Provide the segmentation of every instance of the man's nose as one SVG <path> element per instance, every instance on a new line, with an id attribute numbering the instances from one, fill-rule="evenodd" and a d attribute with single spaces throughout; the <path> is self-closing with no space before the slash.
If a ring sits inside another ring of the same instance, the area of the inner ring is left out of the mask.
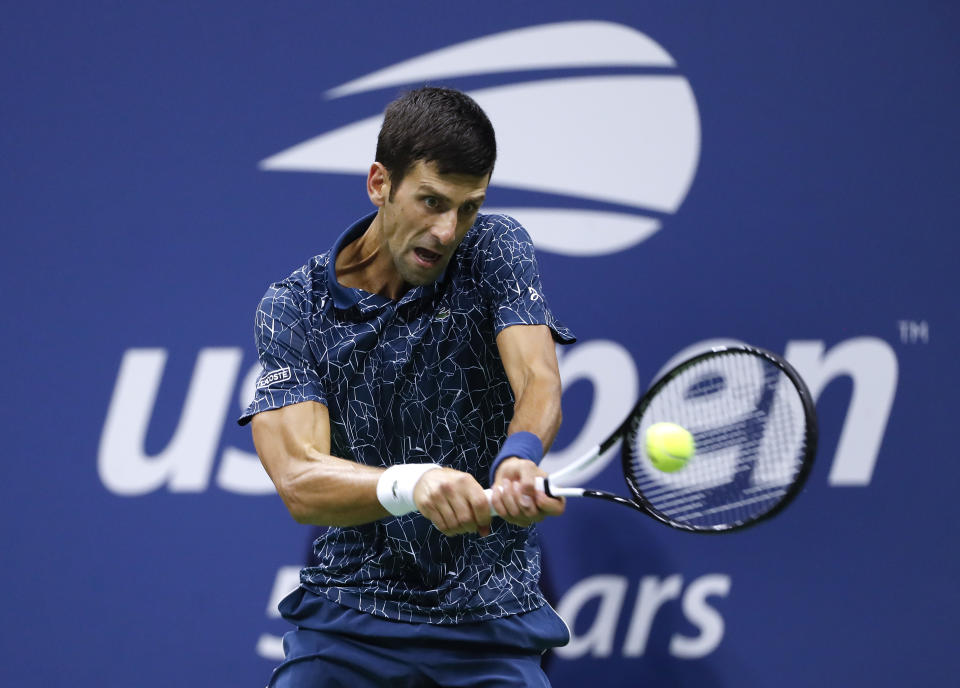
<path id="1" fill-rule="evenodd" d="M 455 239 L 457 226 L 458 214 L 456 209 L 451 209 L 437 217 L 431 232 L 436 239 L 444 246 L 448 245 Z"/>

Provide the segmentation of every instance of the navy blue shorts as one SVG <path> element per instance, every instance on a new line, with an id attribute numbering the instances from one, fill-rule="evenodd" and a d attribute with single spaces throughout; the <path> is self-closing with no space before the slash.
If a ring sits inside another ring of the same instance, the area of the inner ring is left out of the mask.
<path id="1" fill-rule="evenodd" d="M 550 684 L 540 665 L 541 655 L 546 649 L 565 644 L 569 639 L 568 628 L 550 607 L 489 621 L 452 625 L 396 622 L 343 607 L 301 588 L 280 602 L 281 614 L 298 626 L 283 638 L 285 659 L 273 673 L 269 688 L 392 688 L 465 687 L 490 688 L 507 686 L 548 688 Z"/>

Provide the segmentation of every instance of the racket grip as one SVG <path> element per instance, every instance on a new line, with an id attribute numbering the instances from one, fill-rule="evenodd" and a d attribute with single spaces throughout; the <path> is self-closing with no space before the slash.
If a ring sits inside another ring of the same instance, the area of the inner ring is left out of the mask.
<path id="1" fill-rule="evenodd" d="M 500 516 L 495 509 L 493 505 L 492 498 L 493 493 L 492 488 L 488 488 L 484 490 L 490 507 L 490 513 L 492 517 Z"/>
<path id="2" fill-rule="evenodd" d="M 484 491 L 487 497 L 490 508 L 491 516 L 499 516 L 494 507 L 492 500 L 493 492 L 492 488 L 486 488 Z M 546 492 L 546 484 L 545 479 L 541 476 L 537 476 L 535 479 L 535 486 L 538 491 L 542 492 Z"/>

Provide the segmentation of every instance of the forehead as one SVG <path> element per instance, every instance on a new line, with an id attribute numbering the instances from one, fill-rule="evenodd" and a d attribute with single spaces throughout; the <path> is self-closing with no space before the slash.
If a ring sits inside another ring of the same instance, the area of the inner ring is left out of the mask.
<path id="1" fill-rule="evenodd" d="M 489 175 L 477 176 L 467 174 L 451 173 L 443 174 L 439 172 L 437 163 L 418 160 L 414 164 L 401 181 L 401 186 L 415 191 L 423 187 L 428 187 L 449 197 L 468 198 L 480 197 L 484 196 L 489 182 Z"/>

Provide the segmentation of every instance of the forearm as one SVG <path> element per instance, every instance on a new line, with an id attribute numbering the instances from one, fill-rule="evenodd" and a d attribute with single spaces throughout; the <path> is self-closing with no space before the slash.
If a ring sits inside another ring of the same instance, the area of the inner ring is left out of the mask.
<path id="1" fill-rule="evenodd" d="M 553 499 L 535 489 L 535 478 L 546 474 L 537 465 L 541 456 L 535 441 L 531 444 L 525 438 L 516 446 L 511 445 L 516 438 L 507 441 L 501 449 L 499 465 L 495 465 L 493 505 L 497 512 L 513 524 L 525 526 L 540 520 L 546 516 L 562 514 L 565 506 L 562 500 Z M 536 381 L 528 381 L 516 398 L 514 417 L 508 429 L 508 438 L 518 432 L 531 432 L 541 440 L 544 454 L 554 440 L 561 421 L 559 380 L 554 376 Z"/>
<path id="2" fill-rule="evenodd" d="M 561 389 L 559 380 L 556 376 L 531 374 L 518 392 L 514 407 L 514 414 L 508 429 L 508 435 L 523 431 L 530 432 L 540 438 L 545 453 L 552 444 L 560 427 L 562 418 L 561 407 Z"/>
<path id="3" fill-rule="evenodd" d="M 497 338 L 498 349 L 514 395 L 514 413 L 508 429 L 508 438 L 494 464 L 495 471 L 499 474 L 500 467 L 512 456 L 537 462 L 553 443 L 561 422 L 561 382 L 555 348 L 550 329 L 543 325 L 509 327 L 501 331 Z M 523 432 L 531 433 L 539 439 L 540 447 L 533 438 L 512 437 Z"/>
<path id="4" fill-rule="evenodd" d="M 411 507 L 416 507 L 447 535 L 475 532 L 485 535 L 489 533 L 490 513 L 487 499 L 480 484 L 469 474 L 447 468 L 425 469 L 410 464 L 403 470 L 374 468 L 330 455 L 329 415 L 325 405 L 315 402 L 303 402 L 255 415 L 252 422 L 253 439 L 261 461 L 293 518 L 301 523 L 331 526 L 352 526 L 376 521 L 393 514 L 407 513 Z M 384 489 L 378 497 L 378 482 L 386 475 Z"/>
<path id="5" fill-rule="evenodd" d="M 386 517 L 388 513 L 377 499 L 376 486 L 383 469 L 366 466 L 330 455 L 329 418 L 326 407 L 313 401 L 259 413 L 252 421 L 253 440 L 262 463 L 293 518 L 302 523 L 333 526 L 359 525 Z"/>
<path id="6" fill-rule="evenodd" d="M 311 451 L 305 457 L 292 459 L 292 464 L 281 480 L 275 481 L 279 493 L 292 516 L 300 523 L 329 526 L 354 526 L 378 520 L 389 515 L 377 498 L 376 492 L 377 482 L 384 470 L 367 466 L 328 455 L 316 455 Z"/>

